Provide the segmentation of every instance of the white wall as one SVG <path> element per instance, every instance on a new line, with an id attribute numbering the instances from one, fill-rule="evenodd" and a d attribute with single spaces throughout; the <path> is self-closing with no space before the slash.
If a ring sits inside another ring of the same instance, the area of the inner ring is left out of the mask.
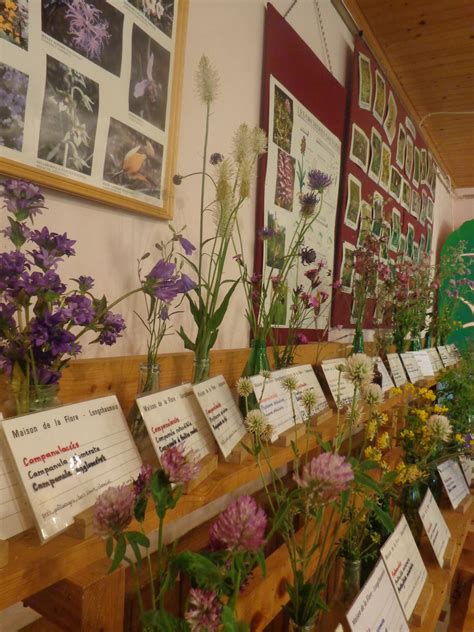
<path id="1" fill-rule="evenodd" d="M 474 188 L 461 188 L 455 190 L 455 196 L 453 200 L 453 228 L 456 229 L 460 227 L 464 222 L 474 219 Z"/>
<path id="2" fill-rule="evenodd" d="M 209 56 L 221 76 L 220 95 L 213 108 L 210 150 L 227 153 L 234 129 L 243 121 L 255 126 L 259 121 L 261 72 L 265 0 L 191 0 L 185 62 L 182 112 L 178 158 L 178 172 L 185 174 L 199 167 L 202 144 L 204 112 L 194 94 L 193 75 L 200 57 L 204 53 Z M 105 293 L 112 299 L 132 288 L 136 282 L 136 259 L 167 233 L 164 222 L 107 207 L 52 191 L 47 191 L 48 210 L 40 220 L 57 232 L 67 231 L 70 237 L 77 240 L 77 256 L 63 265 L 60 270 L 65 279 L 89 273 L 96 278 L 96 291 Z M 320 0 L 321 8 L 333 71 L 337 79 L 345 85 L 352 48 L 352 37 L 328 0 Z M 129 325 L 125 335 L 115 346 L 108 348 L 92 345 L 84 350 L 83 357 L 144 353 L 145 339 L 140 323 L 132 311 L 141 307 L 139 297 L 134 297 L 119 308 Z M 319 29 L 313 0 L 299 0 L 287 19 L 323 62 L 327 64 Z M 178 227 L 187 223 L 187 236 L 196 243 L 198 237 L 199 185 L 188 180 L 177 189 L 174 224 Z M 242 294 L 236 294 L 223 326 L 216 346 L 222 348 L 238 348 L 248 344 L 248 330 L 243 316 L 244 304 Z M 251 261 L 254 245 L 255 200 L 253 196 L 241 214 L 247 258 Z M 447 218 L 451 216 L 451 199 L 443 193 L 443 187 L 438 185 L 435 209 L 436 223 L 441 222 L 439 233 L 444 234 Z M 161 351 L 180 351 L 183 347 L 179 337 L 173 335 L 164 340 Z M 275 0 L 274 5 L 282 14 L 291 4 L 291 0 Z M 191 327 L 191 317 L 186 313 L 177 321 Z M 235 263 L 228 264 L 228 276 L 236 277 Z M 7 246 L 0 236 L 0 250 Z"/>

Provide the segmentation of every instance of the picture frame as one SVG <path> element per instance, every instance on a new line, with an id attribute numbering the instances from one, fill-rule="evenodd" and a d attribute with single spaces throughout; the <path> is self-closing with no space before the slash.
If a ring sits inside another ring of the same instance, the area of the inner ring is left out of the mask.
<path id="1" fill-rule="evenodd" d="M 358 226 L 361 200 L 361 183 L 353 174 L 349 174 L 348 178 L 347 197 L 345 213 L 344 223 L 349 227 L 356 231 Z"/>
<path id="2" fill-rule="evenodd" d="M 368 57 L 361 53 L 359 53 L 359 98 L 358 96 L 359 107 L 363 109 L 370 110 L 372 106 L 372 91 L 373 93 L 372 82 L 371 65 Z"/>
<path id="3" fill-rule="evenodd" d="M 375 71 L 375 94 L 373 108 L 373 116 L 382 126 L 384 117 L 386 105 L 386 84 L 385 80 L 382 75 L 377 68 Z"/>
<path id="4" fill-rule="evenodd" d="M 368 168 L 369 160 L 369 138 L 361 128 L 354 123 L 352 124 L 352 133 L 350 151 L 350 159 L 362 169 L 366 173 Z"/>
<path id="5" fill-rule="evenodd" d="M 396 134 L 397 124 L 397 118 L 398 110 L 395 98 L 392 91 L 390 91 L 388 99 L 387 112 L 384 120 L 383 127 L 387 136 L 390 145 L 392 145 L 394 139 Z"/>
<path id="6" fill-rule="evenodd" d="M 371 153 L 368 174 L 373 181 L 377 183 L 379 182 L 382 164 L 382 139 L 381 135 L 375 127 L 372 127 L 371 132 L 371 139 L 370 143 L 371 149 Z"/>
<path id="7" fill-rule="evenodd" d="M 88 49 L 71 25 L 75 16 L 66 12 L 76 10 L 75 6 L 28 3 L 28 41 L 19 56 L 13 43 L 1 41 L 0 83 L 2 83 L 2 64 L 27 77 L 26 103 L 22 120 L 21 141 L 16 147 L 6 147 L 0 141 L 0 175 L 29 180 L 42 186 L 124 210 L 162 219 L 173 219 L 173 178 L 175 174 L 181 102 L 185 43 L 190 0 L 169 1 L 161 18 L 153 19 L 146 15 L 142 0 L 130 0 L 121 4 L 95 0 L 93 19 L 108 32 L 104 41 L 90 38 Z M 65 112 L 59 96 L 67 89 L 71 91 L 70 111 Z M 52 16 L 47 12 L 59 12 Z"/>
<path id="8" fill-rule="evenodd" d="M 391 160 L 391 149 L 389 145 L 384 142 L 382 144 L 382 154 L 380 175 L 379 182 L 379 186 L 387 192 L 389 191 L 390 176 Z"/>

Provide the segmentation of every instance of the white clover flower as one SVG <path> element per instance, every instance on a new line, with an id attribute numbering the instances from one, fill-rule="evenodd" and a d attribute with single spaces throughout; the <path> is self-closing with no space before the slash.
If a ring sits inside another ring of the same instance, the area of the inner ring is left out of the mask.
<path id="1" fill-rule="evenodd" d="M 365 354 L 361 353 L 351 355 L 347 358 L 342 371 L 355 386 L 362 388 L 370 384 L 373 378 L 373 360 Z"/>
<path id="2" fill-rule="evenodd" d="M 311 389 L 307 389 L 302 393 L 301 400 L 304 407 L 308 416 L 312 416 L 311 415 L 317 403 L 317 399 L 313 389 L 309 388 Z"/>
<path id="3" fill-rule="evenodd" d="M 295 377 L 290 375 L 282 378 L 281 383 L 283 389 L 289 392 L 295 391 L 297 388 L 297 381 Z"/>
<path id="4" fill-rule="evenodd" d="M 268 423 L 267 418 L 259 409 L 249 411 L 244 422 L 247 431 L 257 439 L 263 442 L 267 442 L 271 440 L 273 433 L 273 427 Z"/>
<path id="5" fill-rule="evenodd" d="M 449 420 L 446 416 L 442 415 L 435 415 L 430 416 L 427 421 L 427 425 L 431 433 L 435 438 L 440 440 L 444 442 L 448 442 L 452 434 L 452 428 L 451 424 Z"/>
<path id="6" fill-rule="evenodd" d="M 363 397 L 365 401 L 369 406 L 374 407 L 378 405 L 383 402 L 384 398 L 383 392 L 381 387 L 376 384 L 372 383 L 365 386 L 363 390 Z"/>
<path id="7" fill-rule="evenodd" d="M 236 385 L 236 390 L 238 395 L 242 397 L 249 397 L 253 392 L 253 386 L 250 378 L 246 377 L 242 377 L 237 380 Z"/>
<path id="8" fill-rule="evenodd" d="M 210 104 L 215 98 L 217 94 L 219 79 L 218 73 L 212 66 L 207 56 L 203 55 L 200 60 L 197 71 L 195 75 L 195 83 L 198 94 L 203 103 Z"/>
<path id="9" fill-rule="evenodd" d="M 260 373 L 261 376 L 265 379 L 270 379 L 271 377 L 271 371 L 267 370 L 262 370 Z"/>

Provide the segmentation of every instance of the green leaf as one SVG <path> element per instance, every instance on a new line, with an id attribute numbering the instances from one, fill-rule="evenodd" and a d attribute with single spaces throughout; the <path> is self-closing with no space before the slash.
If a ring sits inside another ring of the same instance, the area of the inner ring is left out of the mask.
<path id="1" fill-rule="evenodd" d="M 7 218 L 10 224 L 11 229 L 11 233 L 10 238 L 13 243 L 18 250 L 24 244 L 26 240 L 23 234 L 22 228 L 22 224 L 10 217 Z"/>
<path id="2" fill-rule="evenodd" d="M 132 548 L 137 564 L 139 570 L 141 569 L 142 561 L 142 557 L 140 549 L 138 545 L 135 541 L 130 541 L 129 543 L 131 548 Z"/>
<path id="3" fill-rule="evenodd" d="M 239 279 L 232 283 L 230 288 L 226 294 L 219 307 L 215 310 L 213 315 L 209 322 L 209 328 L 212 330 L 218 329 L 221 324 L 224 317 L 227 311 L 231 297 L 235 290 L 237 286 Z"/>
<path id="4" fill-rule="evenodd" d="M 244 622 L 240 622 L 236 620 L 235 615 L 232 609 L 227 605 L 223 607 L 221 620 L 223 625 L 223 632 L 248 632 L 249 628 L 248 624 Z"/>
<path id="5" fill-rule="evenodd" d="M 111 566 L 108 572 L 109 574 L 115 571 L 118 567 L 122 561 L 125 555 L 126 551 L 126 542 L 124 534 L 120 534 L 117 539 L 115 550 Z"/>
<path id="6" fill-rule="evenodd" d="M 389 513 L 384 510 L 375 502 L 373 510 L 378 520 L 387 531 L 391 533 L 394 530 L 395 526 L 391 517 Z"/>
<path id="7" fill-rule="evenodd" d="M 356 483 L 362 487 L 366 487 L 366 488 L 370 489 L 379 495 L 382 495 L 382 490 L 379 484 L 369 476 L 357 470 L 354 474 L 354 479 Z"/>
<path id="8" fill-rule="evenodd" d="M 190 309 L 191 312 L 195 322 L 198 326 L 202 321 L 202 318 L 203 314 L 201 309 L 197 307 L 197 306 L 190 296 L 189 293 L 186 293 L 186 297 L 189 303 Z M 201 305 L 202 305 L 202 301 L 200 297 L 199 297 Z"/>
<path id="9" fill-rule="evenodd" d="M 156 632 L 181 632 L 190 631 L 185 621 L 177 619 L 167 612 L 153 610 L 143 613 L 142 620 L 143 628 L 149 632 L 153 631 Z"/>
<path id="10" fill-rule="evenodd" d="M 138 499 L 135 504 L 134 511 L 134 515 L 136 520 L 141 523 L 144 519 L 147 506 L 147 498 L 143 493 Z"/>
<path id="11" fill-rule="evenodd" d="M 137 531 L 129 531 L 126 533 L 127 539 L 130 543 L 134 542 L 143 547 L 148 548 L 150 544 L 149 538 L 141 532 Z"/>
<path id="12" fill-rule="evenodd" d="M 176 556 L 172 563 L 173 571 L 180 571 L 185 573 L 199 586 L 203 588 L 217 586 L 222 582 L 222 576 L 221 569 L 208 558 L 202 554 L 189 551 L 184 551 Z"/>
<path id="13" fill-rule="evenodd" d="M 181 326 L 178 332 L 177 332 L 183 341 L 185 349 L 195 352 L 196 346 L 185 333 L 183 327 Z"/>
<path id="14" fill-rule="evenodd" d="M 359 469 L 364 472 L 368 470 L 379 469 L 381 468 L 380 464 L 373 460 L 363 460 L 359 465 Z"/>
<path id="15" fill-rule="evenodd" d="M 113 539 L 111 535 L 109 535 L 106 540 L 106 553 L 109 558 L 111 558 L 113 553 L 114 544 L 113 543 Z"/>

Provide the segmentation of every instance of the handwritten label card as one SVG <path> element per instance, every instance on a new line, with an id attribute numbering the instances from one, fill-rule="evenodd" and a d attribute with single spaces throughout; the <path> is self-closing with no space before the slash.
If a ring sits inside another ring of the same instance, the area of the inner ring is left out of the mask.
<path id="1" fill-rule="evenodd" d="M 347 614 L 347 618 L 352 632 L 409 632 L 409 628 L 393 586 L 382 559 L 380 559 L 376 565 L 374 570 Z"/>
<path id="2" fill-rule="evenodd" d="M 406 374 L 399 356 L 396 352 L 387 354 L 387 358 L 392 376 L 396 386 L 399 387 L 406 383 L 407 383 L 407 379 Z"/>
<path id="3" fill-rule="evenodd" d="M 457 508 L 466 496 L 470 495 L 470 492 L 460 466 L 459 463 L 452 459 L 450 459 L 440 464 L 437 468 L 450 501 L 453 509 Z"/>
<path id="4" fill-rule="evenodd" d="M 442 370 L 443 368 L 443 364 L 436 348 L 435 347 L 431 347 L 427 349 L 427 352 L 430 358 L 431 363 L 435 372 L 436 373 Z"/>
<path id="5" fill-rule="evenodd" d="M 400 354 L 400 356 L 402 361 L 409 378 L 412 383 L 416 383 L 418 381 L 423 379 L 423 375 L 413 354 L 413 352 L 408 352 Z"/>
<path id="6" fill-rule="evenodd" d="M 28 415 L 5 420 L 3 424 L 6 439 L 12 453 L 14 463 L 32 510 L 42 539 L 46 540 L 59 533 L 73 523 L 74 516 L 93 505 L 97 496 L 109 486 L 130 482 L 139 472 L 141 460 L 116 397 L 108 396 L 93 400 L 46 410 Z"/>
<path id="7" fill-rule="evenodd" d="M 335 403 L 338 408 L 342 408 L 351 403 L 354 393 L 354 386 L 337 367 L 345 363 L 345 358 L 336 359 L 323 361 L 322 366 L 322 370 Z"/>
<path id="8" fill-rule="evenodd" d="M 384 393 L 394 387 L 394 383 L 385 365 L 380 357 L 376 358 L 377 367 L 382 376 L 382 389 Z"/>
<path id="9" fill-rule="evenodd" d="M 293 413 L 291 403 L 290 393 L 284 390 L 279 380 L 272 375 L 269 379 L 258 375 L 250 377 L 253 385 L 256 398 L 259 403 L 260 409 L 266 416 L 269 424 L 273 427 L 273 432 L 272 441 L 276 440 L 281 433 L 294 427 L 294 424 L 301 423 L 302 420 L 299 415 L 299 409 L 295 407 L 295 420 Z"/>
<path id="10" fill-rule="evenodd" d="M 439 508 L 429 488 L 418 511 L 425 530 L 432 547 L 440 566 L 443 567 L 444 559 L 444 555 L 451 536 L 449 529 Z"/>
<path id="11" fill-rule="evenodd" d="M 396 528 L 381 549 L 381 554 L 404 613 L 407 620 L 409 620 L 421 593 L 427 576 L 427 572 L 413 536 L 405 517 L 403 515 Z"/>
<path id="12" fill-rule="evenodd" d="M 423 376 L 424 377 L 433 377 L 435 374 L 430 358 L 426 350 L 420 350 L 412 352 L 412 356 L 414 357 Z"/>
<path id="13" fill-rule="evenodd" d="M 193 386 L 193 390 L 195 395 L 221 451 L 225 458 L 227 458 L 246 433 L 241 413 L 223 376 L 221 375 L 212 378 Z"/>
<path id="14" fill-rule="evenodd" d="M 446 346 L 438 346 L 437 348 L 440 356 L 443 363 L 444 367 L 448 367 L 449 366 L 453 363 L 450 356 L 448 349 Z"/>
<path id="15" fill-rule="evenodd" d="M 456 345 L 451 343 L 448 347 L 449 352 L 454 361 L 454 363 L 456 363 L 461 359 L 461 355 Z"/>
<path id="16" fill-rule="evenodd" d="M 318 380 L 311 365 L 297 365 L 276 371 L 271 375 L 280 381 L 286 376 L 292 376 L 296 378 L 297 382 L 297 389 L 295 393 L 301 418 L 305 419 L 306 415 L 306 411 L 302 402 L 302 396 L 305 391 L 312 390 L 316 398 L 316 404 L 312 414 L 322 413 L 329 408 L 328 404 Z"/>
<path id="17" fill-rule="evenodd" d="M 210 454 L 215 452 L 215 445 L 211 431 L 193 391 L 192 385 L 188 383 L 157 392 L 140 396 L 136 400 L 158 459 L 164 451 L 179 444 L 183 444 L 185 453 L 192 451 L 196 460 L 200 460 Z"/>
<path id="18" fill-rule="evenodd" d="M 469 456 L 461 455 L 459 457 L 459 461 L 468 486 L 472 485 L 471 484 L 472 478 L 472 472 L 473 460 Z"/>
<path id="19" fill-rule="evenodd" d="M 0 540 L 6 540 L 29 528 L 33 525 L 33 519 L 10 457 L 7 444 L 2 431 L 0 429 Z M 0 426 L 3 418 L 0 412 Z"/>

